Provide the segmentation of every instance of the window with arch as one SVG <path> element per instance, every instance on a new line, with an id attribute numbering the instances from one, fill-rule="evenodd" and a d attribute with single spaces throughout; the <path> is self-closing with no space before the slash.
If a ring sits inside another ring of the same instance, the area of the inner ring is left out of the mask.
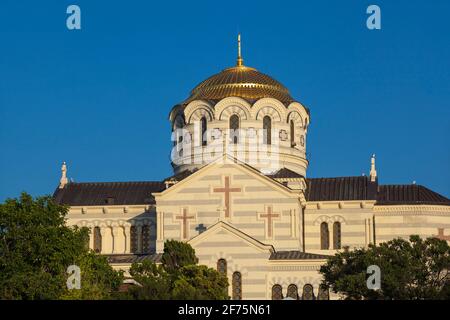
<path id="1" fill-rule="evenodd" d="M 144 225 L 142 228 L 142 253 L 149 253 L 150 251 L 150 226 L 148 225 Z"/>
<path id="2" fill-rule="evenodd" d="M 174 121 L 173 124 L 173 129 L 172 127 L 174 134 L 174 142 L 173 140 L 174 145 L 181 143 L 183 138 L 181 134 L 181 130 L 180 129 L 184 127 L 184 121 L 182 116 L 177 116 Z"/>
<path id="3" fill-rule="evenodd" d="M 272 288 L 272 300 L 282 300 L 283 298 L 282 289 L 281 285 L 277 284 L 274 284 Z"/>
<path id="4" fill-rule="evenodd" d="M 102 237 L 100 227 L 96 226 L 93 231 L 94 243 L 94 251 L 98 253 L 101 253 L 102 247 Z"/>
<path id="5" fill-rule="evenodd" d="M 293 120 L 290 120 L 290 137 L 291 147 L 295 147 L 296 143 L 295 145 L 295 125 Z"/>
<path id="6" fill-rule="evenodd" d="M 227 262 L 226 260 L 222 258 L 217 261 L 217 270 L 218 272 L 226 275 L 227 273 Z"/>
<path id="7" fill-rule="evenodd" d="M 131 226 L 130 229 L 130 249 L 131 253 L 138 253 L 137 237 L 137 233 L 136 226 Z"/>
<path id="8" fill-rule="evenodd" d="M 321 250 L 328 250 L 329 248 L 329 232 L 328 223 L 326 222 L 322 222 L 320 226 L 320 232 L 321 246 Z"/>
<path id="9" fill-rule="evenodd" d="M 291 284 L 288 286 L 287 293 L 287 297 L 297 300 L 298 300 L 299 296 L 298 295 L 298 289 L 297 285 L 293 284 Z"/>
<path id="10" fill-rule="evenodd" d="M 333 248 L 336 249 L 341 249 L 341 223 L 337 221 L 333 223 Z"/>
<path id="11" fill-rule="evenodd" d="M 271 144 L 272 123 L 270 116 L 265 115 L 263 119 L 263 143 L 269 145 Z"/>
<path id="12" fill-rule="evenodd" d="M 313 290 L 313 286 L 310 284 L 305 284 L 303 288 L 302 299 L 303 300 L 315 300 L 315 298 Z"/>
<path id="13" fill-rule="evenodd" d="M 233 114 L 229 119 L 230 137 L 232 139 L 232 143 L 234 144 L 238 144 L 239 142 L 239 116 L 235 114 Z"/>
<path id="14" fill-rule="evenodd" d="M 318 300 L 329 300 L 329 289 L 322 286 L 319 287 Z"/>
<path id="15" fill-rule="evenodd" d="M 205 116 L 203 116 L 200 121 L 201 129 L 201 144 L 202 146 L 206 146 L 207 144 L 207 138 L 206 134 L 207 130 L 207 120 Z"/>
<path id="16" fill-rule="evenodd" d="M 235 300 L 242 300 L 242 278 L 241 273 L 236 271 L 236 272 L 233 273 L 232 278 L 232 299 Z"/>

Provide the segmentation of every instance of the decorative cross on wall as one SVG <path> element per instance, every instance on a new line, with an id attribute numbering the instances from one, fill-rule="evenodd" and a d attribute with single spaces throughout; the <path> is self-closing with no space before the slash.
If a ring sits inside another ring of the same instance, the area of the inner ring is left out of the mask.
<path id="1" fill-rule="evenodd" d="M 194 215 L 187 216 L 187 209 L 185 208 L 183 208 L 183 214 L 179 216 L 176 216 L 176 219 L 181 220 L 182 220 L 182 237 L 183 239 L 187 239 L 188 237 L 188 224 L 189 224 L 188 220 L 190 219 L 194 219 Z"/>
<path id="2" fill-rule="evenodd" d="M 281 215 L 277 213 L 273 213 L 273 209 L 272 206 L 267 206 L 267 210 L 266 213 L 262 213 L 260 214 L 260 218 L 266 218 L 267 220 L 266 225 L 268 238 L 271 238 L 273 235 L 273 222 L 274 218 L 279 218 L 280 216 Z"/>
<path id="3" fill-rule="evenodd" d="M 199 224 L 195 229 L 200 234 L 207 230 L 206 225 L 205 227 L 203 223 Z"/>
<path id="4" fill-rule="evenodd" d="M 279 136 L 281 140 L 282 141 L 286 141 L 288 139 L 288 135 L 286 130 L 280 130 L 279 135 Z"/>
<path id="5" fill-rule="evenodd" d="M 221 130 L 218 128 L 214 128 L 212 132 L 212 135 L 211 136 L 213 140 L 216 140 L 220 138 L 222 134 Z"/>
<path id="6" fill-rule="evenodd" d="M 438 228 L 438 235 L 435 237 L 442 240 L 450 241 L 450 235 L 445 236 L 444 233 L 444 228 Z"/>
<path id="7" fill-rule="evenodd" d="M 225 187 L 221 187 L 215 188 L 214 187 L 213 192 L 218 193 L 224 193 L 225 203 L 225 216 L 226 218 L 230 217 L 230 193 L 235 192 L 241 192 L 241 188 L 235 187 L 230 187 L 230 177 L 226 176 L 228 177 L 225 177 Z"/>

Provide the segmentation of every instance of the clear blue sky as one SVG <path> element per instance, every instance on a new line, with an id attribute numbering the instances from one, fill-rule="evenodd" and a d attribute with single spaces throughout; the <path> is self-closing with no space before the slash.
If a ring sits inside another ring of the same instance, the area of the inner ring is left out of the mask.
<path id="1" fill-rule="evenodd" d="M 265 1 L 121 1 L 63 0 L 45 1 L 1 0 L 0 8 L 0 200 L 18 195 L 23 190 L 37 196 L 52 193 L 59 182 L 61 161 L 68 161 L 69 175 L 76 181 L 109 181 L 156 180 L 171 175 L 169 156 L 171 146 L 168 113 L 173 105 L 183 100 L 194 86 L 207 77 L 235 63 L 237 31 L 242 32 L 244 63 L 272 76 L 288 87 L 294 97 L 310 108 L 312 117 L 307 142 L 310 164 L 307 176 L 316 177 L 358 175 L 369 172 L 370 154 L 376 153 L 380 183 L 408 184 L 414 181 L 450 197 L 450 122 L 450 0 L 419 1 Z M 82 13 L 82 31 L 69 31 L 66 27 L 66 9 L 69 4 L 80 5 Z M 379 32 L 366 29 L 366 7 L 374 3 L 381 7 L 382 28 Z"/>

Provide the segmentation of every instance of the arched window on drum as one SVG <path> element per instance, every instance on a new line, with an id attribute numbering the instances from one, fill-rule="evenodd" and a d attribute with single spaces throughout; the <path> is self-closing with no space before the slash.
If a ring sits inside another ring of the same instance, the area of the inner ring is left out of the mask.
<path id="1" fill-rule="evenodd" d="M 290 120 L 290 140 L 291 146 L 292 148 L 296 146 L 295 139 L 295 125 L 293 120 Z"/>
<path id="2" fill-rule="evenodd" d="M 230 117 L 229 121 L 230 137 L 230 138 L 233 144 L 238 144 L 239 142 L 239 126 L 240 128 L 239 120 L 239 116 L 235 114 L 234 114 Z"/>
<path id="3" fill-rule="evenodd" d="M 264 116 L 263 121 L 263 143 L 269 145 L 271 144 L 272 123 L 271 118 L 268 116 Z"/>
<path id="4" fill-rule="evenodd" d="M 202 146 L 206 146 L 207 144 L 207 134 L 206 136 L 207 128 L 207 120 L 205 116 L 203 116 L 200 121 L 201 129 L 201 144 Z"/>

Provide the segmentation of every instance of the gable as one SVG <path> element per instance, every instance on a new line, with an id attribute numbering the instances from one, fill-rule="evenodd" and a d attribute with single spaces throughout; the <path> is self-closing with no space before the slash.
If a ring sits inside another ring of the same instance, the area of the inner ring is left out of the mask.
<path id="1" fill-rule="evenodd" d="M 216 193 L 215 188 L 224 187 L 224 178 L 229 176 L 229 183 L 234 182 L 236 186 L 230 184 L 230 188 L 243 188 L 242 192 L 246 193 L 251 192 L 264 192 L 273 191 L 277 192 L 277 197 L 287 198 L 298 197 L 300 192 L 297 190 L 292 190 L 277 181 L 266 176 L 255 169 L 228 156 L 225 156 L 213 162 L 194 172 L 179 182 L 163 191 L 158 193 L 153 193 L 154 198 L 163 200 L 174 195 L 183 197 L 184 194 L 191 193 L 196 197 L 207 194 L 212 195 Z"/>
<path id="2" fill-rule="evenodd" d="M 270 254 L 275 251 L 272 245 L 265 244 L 253 238 L 247 234 L 222 221 L 220 221 L 209 228 L 204 232 L 188 241 L 189 244 L 194 248 L 206 247 L 210 248 L 211 246 L 215 250 L 219 250 L 223 248 L 228 250 L 233 247 L 241 250 L 245 247 L 258 252 Z"/>

